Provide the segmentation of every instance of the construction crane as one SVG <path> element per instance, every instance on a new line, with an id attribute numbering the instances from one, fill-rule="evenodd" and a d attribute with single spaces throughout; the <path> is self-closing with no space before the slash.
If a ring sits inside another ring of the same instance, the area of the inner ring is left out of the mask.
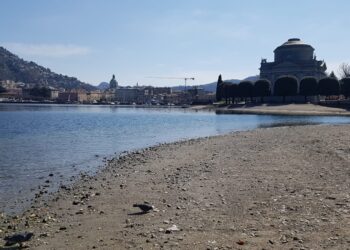
<path id="1" fill-rule="evenodd" d="M 195 80 L 195 78 L 193 77 L 166 77 L 150 76 L 152 77 L 147 77 L 145 78 L 161 79 L 180 79 L 184 80 L 185 84 L 185 92 L 187 88 L 187 81 L 190 80 Z"/>

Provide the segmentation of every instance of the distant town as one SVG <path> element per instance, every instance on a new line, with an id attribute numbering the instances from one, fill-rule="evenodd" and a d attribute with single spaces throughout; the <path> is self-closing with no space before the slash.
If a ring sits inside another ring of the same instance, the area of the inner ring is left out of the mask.
<path id="1" fill-rule="evenodd" d="M 336 105 L 343 104 L 350 105 L 347 100 L 350 95 L 350 66 L 345 63 L 340 66 L 340 79 L 332 72 L 328 75 L 325 60 L 317 60 L 312 46 L 297 38 L 291 38 L 274 50 L 274 62 L 268 62 L 266 58 L 261 60 L 260 69 L 260 75 L 255 77 L 249 77 L 241 81 L 237 80 L 222 80 L 221 74 L 214 89 L 208 90 L 202 86 L 187 86 L 186 81 L 196 79 L 192 77 L 152 77 L 150 78 L 175 79 L 184 81 L 185 85 L 176 88 L 166 87 L 142 86 L 137 83 L 133 86 L 120 86 L 116 76 L 112 75 L 109 83 L 103 82 L 97 87 L 80 81 L 76 78 L 54 73 L 50 69 L 40 66 L 33 62 L 27 62 L 3 48 L 0 47 L 0 102 L 29 102 L 52 103 L 129 105 L 160 105 L 173 106 L 213 104 L 215 101 L 219 104 L 228 105 L 255 103 L 305 103 L 309 102 L 319 104 L 328 101 L 336 101 Z"/>
<path id="2" fill-rule="evenodd" d="M 0 102 L 37 102 L 58 103 L 93 104 L 150 105 L 166 105 L 171 106 L 175 105 L 196 104 L 206 104 L 213 103 L 216 97 L 214 92 L 209 92 L 197 87 L 188 87 L 182 90 L 174 90 L 170 87 L 163 87 L 141 86 L 138 85 L 125 87 L 119 86 L 114 74 L 107 89 L 103 90 L 70 89 L 60 88 L 55 88 L 46 84 L 30 83 L 16 82 L 12 80 L 4 80 L 0 81 Z"/>
<path id="3" fill-rule="evenodd" d="M 133 86 L 120 86 L 115 75 L 110 76 L 110 82 L 98 87 L 80 81 L 76 78 L 62 75 L 53 72 L 49 69 L 32 62 L 26 61 L 2 47 L 0 47 L 0 102 L 19 102 L 48 103 L 94 104 L 147 105 L 165 105 L 169 106 L 178 105 L 201 104 L 208 104 L 215 101 L 215 91 L 209 91 L 199 87 L 185 86 L 181 86 L 177 88 L 165 87 L 142 86 L 137 83 Z"/>

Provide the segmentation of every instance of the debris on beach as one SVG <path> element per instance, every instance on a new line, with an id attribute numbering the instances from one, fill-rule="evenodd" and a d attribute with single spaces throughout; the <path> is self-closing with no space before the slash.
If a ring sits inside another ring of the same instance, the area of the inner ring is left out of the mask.
<path id="1" fill-rule="evenodd" d="M 137 207 L 141 209 L 143 213 L 147 213 L 153 210 L 154 209 L 154 205 L 153 207 L 152 205 L 147 203 L 142 203 L 144 204 L 133 204 L 133 207 Z"/>
<path id="2" fill-rule="evenodd" d="M 180 231 L 180 229 L 176 226 L 178 225 L 173 224 L 175 225 L 173 225 L 165 230 L 165 233 L 169 234 L 173 232 Z"/>
<path id="3" fill-rule="evenodd" d="M 25 232 L 23 233 L 19 233 L 9 236 L 5 237 L 4 240 L 6 241 L 5 246 L 11 246 L 16 244 L 20 244 L 21 247 L 23 243 L 30 240 L 34 234 L 30 232 Z"/>

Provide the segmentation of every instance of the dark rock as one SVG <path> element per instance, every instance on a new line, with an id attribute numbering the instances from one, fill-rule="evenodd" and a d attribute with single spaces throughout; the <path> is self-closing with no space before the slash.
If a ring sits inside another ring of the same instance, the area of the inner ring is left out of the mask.
<path id="1" fill-rule="evenodd" d="M 238 240 L 236 243 L 239 245 L 244 245 L 246 243 L 242 240 Z"/>
<path id="2" fill-rule="evenodd" d="M 24 242 L 29 241 L 32 237 L 35 234 L 26 232 L 24 233 L 19 233 L 9 236 L 5 237 L 4 240 L 6 241 L 5 246 L 11 246 L 18 243 L 21 244 Z"/>
<path id="3" fill-rule="evenodd" d="M 73 205 L 79 205 L 80 203 L 80 202 L 75 200 L 75 201 L 72 202 Z"/>
<path id="4" fill-rule="evenodd" d="M 50 235 L 47 233 L 42 233 L 38 236 L 43 238 L 45 237 L 48 237 Z"/>

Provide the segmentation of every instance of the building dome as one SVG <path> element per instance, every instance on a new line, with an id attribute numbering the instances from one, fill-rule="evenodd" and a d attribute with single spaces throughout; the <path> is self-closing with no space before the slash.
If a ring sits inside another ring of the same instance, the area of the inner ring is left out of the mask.
<path id="1" fill-rule="evenodd" d="M 302 41 L 298 38 L 290 38 L 292 39 L 287 39 L 289 40 L 280 46 L 280 47 L 289 46 L 311 46 Z"/>
<path id="2" fill-rule="evenodd" d="M 298 38 L 291 38 L 286 42 L 281 45 L 274 50 L 275 56 L 275 62 L 282 62 L 287 61 L 291 62 L 308 61 L 313 60 L 314 56 L 314 48 L 310 45 L 305 43 Z"/>
<path id="3" fill-rule="evenodd" d="M 109 85 L 110 89 L 114 89 L 118 87 L 118 83 L 115 78 L 115 75 L 113 75 L 111 80 L 110 83 L 110 87 Z"/>

